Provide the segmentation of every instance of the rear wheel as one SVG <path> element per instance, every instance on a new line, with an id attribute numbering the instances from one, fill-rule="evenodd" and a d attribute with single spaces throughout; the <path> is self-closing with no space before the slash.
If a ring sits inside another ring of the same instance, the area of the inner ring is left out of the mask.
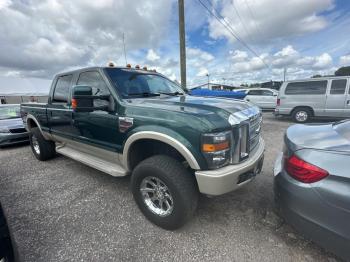
<path id="1" fill-rule="evenodd" d="M 55 144 L 53 141 L 49 141 L 44 138 L 39 129 L 40 128 L 32 128 L 31 131 L 29 138 L 32 151 L 37 159 L 41 161 L 45 161 L 50 159 L 54 157 L 56 154 L 55 148 Z"/>
<path id="2" fill-rule="evenodd" d="M 196 209 L 199 195 L 194 175 L 189 172 L 180 162 L 170 157 L 162 155 L 158 155 L 149 158 L 139 163 L 132 173 L 131 185 L 134 198 L 138 206 L 144 215 L 153 223 L 167 230 L 174 230 L 184 225 L 193 215 Z"/>
<path id="3" fill-rule="evenodd" d="M 310 109 L 306 108 L 298 108 L 294 110 L 292 115 L 294 122 L 299 123 L 305 123 L 309 121 L 312 115 L 312 113 Z"/>

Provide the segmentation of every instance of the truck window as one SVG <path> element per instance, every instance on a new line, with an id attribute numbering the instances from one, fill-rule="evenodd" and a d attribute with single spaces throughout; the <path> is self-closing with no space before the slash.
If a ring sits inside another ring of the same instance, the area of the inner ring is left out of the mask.
<path id="1" fill-rule="evenodd" d="M 285 90 L 285 94 L 294 95 L 321 95 L 326 93 L 327 85 L 327 80 L 322 80 L 324 81 L 314 81 L 296 82 L 288 83 L 288 84 Z"/>
<path id="2" fill-rule="evenodd" d="M 68 98 L 69 90 L 70 88 L 73 75 L 64 75 L 66 76 L 62 76 L 58 77 L 54 91 L 53 98 L 53 102 L 68 102 Z"/>
<path id="3" fill-rule="evenodd" d="M 92 87 L 93 96 L 94 95 L 109 95 L 110 93 L 108 88 L 105 82 L 99 72 L 95 71 L 88 71 L 86 72 L 80 73 L 77 85 L 86 85 Z"/>
<path id="4" fill-rule="evenodd" d="M 92 91 L 93 95 L 101 95 L 99 96 L 106 95 L 110 95 L 110 92 L 104 80 L 101 75 L 98 71 L 86 71 L 88 72 L 84 72 L 80 73 L 77 85 L 86 85 L 92 87 Z M 95 107 L 108 105 L 108 101 L 102 100 L 94 100 L 94 105 Z"/>
<path id="5" fill-rule="evenodd" d="M 249 95 L 260 95 L 258 96 L 263 95 L 263 90 L 250 90 L 248 94 Z"/>
<path id="6" fill-rule="evenodd" d="M 330 94 L 344 94 L 345 92 L 347 81 L 346 79 L 338 79 L 336 80 L 332 80 L 331 88 L 330 90 Z"/>

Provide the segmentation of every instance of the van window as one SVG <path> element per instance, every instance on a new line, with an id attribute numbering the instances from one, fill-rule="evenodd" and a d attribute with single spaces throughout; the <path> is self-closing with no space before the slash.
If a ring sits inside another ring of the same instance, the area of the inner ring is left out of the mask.
<path id="1" fill-rule="evenodd" d="M 324 81 L 314 81 L 296 82 L 288 83 L 288 84 L 285 90 L 285 94 L 294 95 L 319 95 L 324 94 L 326 93 L 327 85 L 327 80 L 322 80 Z"/>
<path id="2" fill-rule="evenodd" d="M 336 80 L 332 80 L 331 88 L 330 90 L 330 94 L 344 94 L 345 92 L 347 80 L 345 79 L 338 79 Z"/>
<path id="3" fill-rule="evenodd" d="M 64 75 L 66 76 L 62 76 L 58 77 L 54 91 L 53 98 L 53 102 L 67 102 L 68 100 L 69 89 L 70 89 L 72 79 L 73 75 Z"/>

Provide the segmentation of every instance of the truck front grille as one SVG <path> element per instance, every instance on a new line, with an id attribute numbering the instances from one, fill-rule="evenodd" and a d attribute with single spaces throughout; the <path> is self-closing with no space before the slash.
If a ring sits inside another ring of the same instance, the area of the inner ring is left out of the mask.
<path id="1" fill-rule="evenodd" d="M 238 132 L 236 126 L 236 131 L 232 131 L 237 135 L 234 135 L 236 141 L 232 151 L 233 153 L 231 163 L 238 163 L 244 160 L 249 157 L 250 152 L 254 150 L 258 144 L 260 139 L 261 131 L 262 115 L 260 113 L 250 117 L 247 121 L 242 122 L 240 126 Z"/>

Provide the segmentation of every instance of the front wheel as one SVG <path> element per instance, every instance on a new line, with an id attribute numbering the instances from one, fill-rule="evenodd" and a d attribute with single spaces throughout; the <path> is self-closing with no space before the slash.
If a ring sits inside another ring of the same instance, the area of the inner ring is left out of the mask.
<path id="1" fill-rule="evenodd" d="M 141 162 L 134 170 L 132 174 L 131 185 L 134 198 L 138 206 L 144 215 L 153 223 L 167 230 L 174 230 L 179 228 L 185 224 L 193 215 L 196 209 L 199 195 L 194 175 L 190 172 L 178 161 L 170 157 L 161 155 L 157 155 L 149 158 Z"/>

